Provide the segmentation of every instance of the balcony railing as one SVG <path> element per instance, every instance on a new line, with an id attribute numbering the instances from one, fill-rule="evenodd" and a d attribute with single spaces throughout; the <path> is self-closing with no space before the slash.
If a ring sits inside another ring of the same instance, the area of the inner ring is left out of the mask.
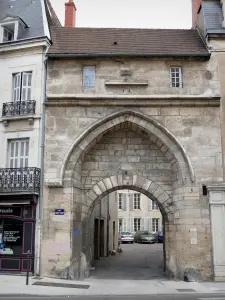
<path id="1" fill-rule="evenodd" d="M 40 175 L 41 171 L 39 168 L 31 167 L 27 167 L 23 168 L 1 168 L 0 171 L 0 194 L 5 193 L 14 193 L 39 194 L 40 186 Z"/>
<path id="2" fill-rule="evenodd" d="M 30 101 L 19 101 L 3 103 L 2 116 L 6 116 L 4 117 L 11 116 L 17 116 L 30 115 L 34 115 L 35 113 L 36 101 L 32 100 L 28 100 Z"/>

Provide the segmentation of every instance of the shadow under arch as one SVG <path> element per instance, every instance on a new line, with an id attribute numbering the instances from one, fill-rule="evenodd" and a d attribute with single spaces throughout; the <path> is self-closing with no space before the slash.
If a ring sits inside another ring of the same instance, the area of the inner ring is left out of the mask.
<path id="1" fill-rule="evenodd" d="M 155 135 L 166 147 L 174 156 L 176 160 L 182 175 L 182 178 L 186 180 L 188 178 L 190 182 L 194 182 L 195 178 L 194 170 L 188 157 L 183 147 L 172 133 L 161 124 L 157 121 L 151 117 L 147 116 L 143 113 L 131 110 L 124 110 L 110 115 L 103 118 L 94 123 L 85 130 L 82 133 L 73 143 L 67 153 L 63 160 L 59 176 L 60 184 L 62 187 L 65 181 L 71 181 L 75 167 L 81 156 L 83 154 L 87 152 L 101 134 L 124 122 L 129 122 L 139 127 L 150 136 L 151 135 Z"/>

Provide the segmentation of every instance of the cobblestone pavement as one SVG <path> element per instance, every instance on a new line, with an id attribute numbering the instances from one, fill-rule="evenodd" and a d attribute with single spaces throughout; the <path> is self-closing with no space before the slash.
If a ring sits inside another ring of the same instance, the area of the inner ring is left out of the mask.
<path id="1" fill-rule="evenodd" d="M 123 249 L 123 253 L 116 256 L 110 256 L 102 259 L 94 263 L 95 270 L 91 272 L 91 278 L 102 279 L 108 279 L 141 280 L 160 279 L 164 279 L 163 268 L 163 244 L 122 244 L 121 247 Z"/>

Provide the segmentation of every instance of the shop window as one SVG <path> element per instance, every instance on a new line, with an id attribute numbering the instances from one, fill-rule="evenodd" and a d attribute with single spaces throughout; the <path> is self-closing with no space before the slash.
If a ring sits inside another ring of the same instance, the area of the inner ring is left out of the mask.
<path id="1" fill-rule="evenodd" d="M 22 255 L 23 241 L 23 223 L 21 220 L 11 219 L 3 219 L 2 221 L 2 225 L 0 225 L 2 229 L 2 235 L 0 247 L 0 254 L 3 255 Z M 1 238 L 1 233 L 0 236 Z"/>

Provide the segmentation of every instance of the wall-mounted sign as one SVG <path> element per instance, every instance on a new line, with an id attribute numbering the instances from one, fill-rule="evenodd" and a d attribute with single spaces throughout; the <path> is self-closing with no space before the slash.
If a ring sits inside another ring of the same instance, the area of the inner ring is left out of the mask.
<path id="1" fill-rule="evenodd" d="M 3 216 L 9 217 L 11 216 L 21 218 L 22 216 L 22 208 L 20 207 L 0 207 L 0 217 Z"/>
<path id="2" fill-rule="evenodd" d="M 55 215 L 64 215 L 64 209 L 55 209 Z"/>

